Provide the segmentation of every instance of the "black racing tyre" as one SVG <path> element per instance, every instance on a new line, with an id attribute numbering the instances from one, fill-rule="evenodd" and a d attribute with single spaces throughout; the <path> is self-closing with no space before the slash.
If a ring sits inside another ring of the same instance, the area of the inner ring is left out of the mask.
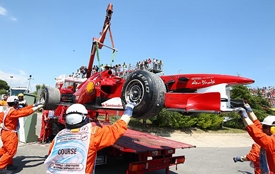
<path id="1" fill-rule="evenodd" d="M 44 87 L 46 88 L 42 91 L 41 95 L 40 100 L 44 102 L 44 106 L 43 109 L 48 110 L 55 110 L 58 106 L 58 105 L 60 102 L 60 95 L 61 97 L 59 89 L 51 87 Z"/>
<path id="2" fill-rule="evenodd" d="M 166 90 L 165 85 L 162 79 L 157 75 L 148 71 L 139 70 L 130 74 L 127 78 L 123 87 L 121 97 L 124 106 L 126 103 L 126 101 L 130 101 L 135 103 L 136 105 L 133 112 L 133 117 L 136 118 L 143 119 L 150 118 L 158 114 L 164 106 L 164 98 Z"/>

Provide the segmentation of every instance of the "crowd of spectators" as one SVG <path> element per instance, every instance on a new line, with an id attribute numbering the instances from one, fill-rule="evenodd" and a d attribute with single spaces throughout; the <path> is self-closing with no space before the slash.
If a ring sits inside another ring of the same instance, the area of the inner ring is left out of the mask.
<path id="1" fill-rule="evenodd" d="M 260 92 L 262 96 L 270 102 L 271 106 L 271 107 L 275 107 L 274 104 L 275 106 L 275 87 L 273 86 L 267 86 L 269 87 L 255 88 L 251 88 L 249 89 L 252 95 L 258 95 L 259 91 Z"/>
<path id="2" fill-rule="evenodd" d="M 136 68 L 138 69 L 145 70 L 143 69 L 148 70 L 157 70 L 161 71 L 162 69 L 162 60 L 161 60 L 154 58 L 151 60 L 150 56 L 149 58 L 142 61 L 138 61 L 136 64 Z"/>
<path id="3" fill-rule="evenodd" d="M 141 61 L 136 62 L 136 64 L 134 65 L 130 64 L 132 63 L 126 64 L 124 61 L 123 64 L 117 64 L 110 66 L 112 65 L 104 64 L 99 65 L 101 66 L 95 65 L 93 66 L 92 70 L 92 74 L 96 72 L 103 71 L 107 69 L 111 69 L 113 71 L 114 75 L 121 76 L 123 76 L 129 72 L 131 72 L 135 70 L 146 70 L 154 72 L 161 72 L 163 68 L 162 67 L 163 65 L 162 60 L 154 58 L 152 60 L 149 56 L 149 58 Z M 81 66 L 77 71 L 76 73 L 72 73 L 71 77 L 84 78 L 85 78 L 87 73 L 87 67 L 85 66 Z"/>
<path id="4" fill-rule="evenodd" d="M 121 64 L 117 64 L 111 68 L 114 70 L 116 76 L 117 75 L 124 74 L 126 72 L 130 72 L 134 70 L 143 70 L 154 71 L 159 70 L 157 71 L 162 71 L 162 65 L 163 67 L 162 61 L 155 58 L 151 59 L 149 56 L 149 58 L 141 61 L 136 62 L 135 66 L 130 63 L 128 65 L 124 62 L 121 66 Z"/>

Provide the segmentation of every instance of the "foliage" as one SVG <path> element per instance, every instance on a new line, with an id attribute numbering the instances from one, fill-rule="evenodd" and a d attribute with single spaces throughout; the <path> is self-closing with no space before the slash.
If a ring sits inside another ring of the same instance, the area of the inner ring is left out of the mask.
<path id="1" fill-rule="evenodd" d="M 198 117 L 197 120 L 198 120 L 196 126 L 202 129 L 206 129 L 215 130 L 219 129 L 221 124 L 222 124 L 224 118 L 219 114 L 209 114 L 202 113 L 197 116 Z"/>
<path id="2" fill-rule="evenodd" d="M 3 94 L 7 94 L 7 90 L 4 89 L 0 89 L 0 95 Z"/>
<path id="3" fill-rule="evenodd" d="M 195 126 L 202 129 L 209 129 L 214 130 L 219 129 L 221 124 L 223 120 L 223 117 L 218 114 L 202 114 L 182 115 L 181 113 L 170 111 L 165 110 L 167 109 L 163 109 L 159 114 L 151 119 L 150 119 L 152 123 L 161 127 L 170 127 L 175 129 L 186 128 L 195 127 Z"/>
<path id="4" fill-rule="evenodd" d="M 235 85 L 237 86 L 233 86 L 231 92 L 231 99 L 239 99 L 243 100 L 244 99 L 248 100 L 251 106 L 252 107 L 254 108 L 255 103 L 251 101 L 253 101 L 252 99 L 252 95 L 251 95 L 249 90 L 246 86 L 242 85 Z"/>
<path id="5" fill-rule="evenodd" d="M 41 88 L 41 90 L 45 89 L 46 85 L 45 87 L 45 84 L 41 84 L 43 85 L 36 85 L 36 91 L 39 91 Z"/>
<path id="6" fill-rule="evenodd" d="M 36 100 L 40 99 L 39 98 L 39 96 L 42 90 L 45 89 L 46 85 L 44 84 L 40 85 L 36 85 L 36 90 L 33 94 L 36 96 Z"/>
<path id="7" fill-rule="evenodd" d="M 237 85 L 236 87 L 235 85 L 231 91 L 231 99 L 243 99 L 247 100 L 253 110 L 253 111 L 259 120 L 261 121 L 268 115 L 275 115 L 274 111 L 270 110 L 271 106 L 268 100 L 263 97 L 261 92 L 260 89 L 257 89 L 257 93 L 254 95 L 251 94 L 247 86 L 241 85 Z M 224 124 L 224 126 L 228 126 L 228 127 L 244 129 L 244 127 L 239 115 L 238 114 L 233 112 L 234 113 L 230 113 L 226 116 L 233 118 L 232 119 Z"/>
<path id="8" fill-rule="evenodd" d="M 166 109 L 162 109 L 162 111 L 156 116 L 150 119 L 152 123 L 158 126 L 165 127 L 171 127 L 176 129 L 181 128 L 188 128 L 194 126 L 196 123 L 197 118 L 193 118 L 190 116 L 184 116 L 181 114 L 177 112 L 167 111 Z"/>
<path id="9" fill-rule="evenodd" d="M 223 126 L 232 128 L 243 129 L 245 128 L 242 120 L 239 114 L 235 112 L 232 112 L 223 114 L 224 116 L 225 117 L 229 117 L 230 119 L 230 120 L 223 123 Z"/>
<path id="10" fill-rule="evenodd" d="M 6 81 L 0 79 L 0 94 L 6 94 L 7 93 L 7 89 L 8 91 L 10 87 L 9 86 Z"/>
<path id="11" fill-rule="evenodd" d="M 237 86 L 233 86 L 233 88 L 231 91 L 231 99 L 240 99 L 247 100 L 252 108 L 254 109 L 265 110 L 263 109 L 267 110 L 271 107 L 270 102 L 263 97 L 261 92 L 260 89 L 257 89 L 257 93 L 256 95 L 252 95 L 249 90 L 247 86 L 243 85 L 235 85 Z"/>

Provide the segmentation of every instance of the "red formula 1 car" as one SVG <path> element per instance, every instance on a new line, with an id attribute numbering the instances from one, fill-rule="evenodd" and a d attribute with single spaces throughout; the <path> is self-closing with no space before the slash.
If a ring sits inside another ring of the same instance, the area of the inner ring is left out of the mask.
<path id="1" fill-rule="evenodd" d="M 254 83 L 254 80 L 238 76 L 215 74 L 188 74 L 166 75 L 157 76 L 157 70 L 153 69 L 125 71 L 123 75 L 115 74 L 111 67 L 107 67 L 105 70 L 92 73 L 92 68 L 96 52 L 104 46 L 104 41 L 107 31 L 109 31 L 112 43 L 112 47 L 108 47 L 115 51 L 114 44 L 110 28 L 110 22 L 113 11 L 112 4 L 109 4 L 106 11 L 106 16 L 100 38 L 94 38 L 90 56 L 90 61 L 88 67 L 85 81 L 78 85 L 71 85 L 74 87 L 70 91 L 66 90 L 62 92 L 57 88 L 46 87 L 41 96 L 45 102 L 44 109 L 50 110 L 54 110 L 59 106 L 67 106 L 73 103 L 79 103 L 84 104 L 89 111 L 95 113 L 99 110 L 122 110 L 126 101 L 131 101 L 136 103 L 133 117 L 138 118 L 149 118 L 158 114 L 163 107 L 169 110 L 177 111 L 182 113 L 203 112 L 225 112 L 232 111 L 232 101 L 230 98 L 230 86 L 241 84 L 249 84 Z"/>
<path id="2" fill-rule="evenodd" d="M 85 81 L 75 88 L 75 92 L 63 94 L 56 88 L 47 87 L 44 91 L 45 109 L 53 110 L 57 108 L 58 105 L 69 105 L 73 103 L 80 103 L 85 105 L 87 109 L 92 111 L 103 110 L 123 110 L 123 103 L 128 100 L 136 103 L 138 105 L 135 107 L 133 117 L 138 118 L 148 118 L 157 115 L 164 107 L 170 110 L 177 111 L 182 113 L 199 112 L 225 112 L 232 111 L 232 102 L 230 98 L 230 88 L 232 85 L 253 83 L 254 81 L 248 78 L 227 75 L 213 74 L 186 74 L 159 76 L 146 70 L 137 70 L 130 73 L 126 79 L 113 75 L 111 70 L 106 70 L 102 72 L 96 72 Z"/>

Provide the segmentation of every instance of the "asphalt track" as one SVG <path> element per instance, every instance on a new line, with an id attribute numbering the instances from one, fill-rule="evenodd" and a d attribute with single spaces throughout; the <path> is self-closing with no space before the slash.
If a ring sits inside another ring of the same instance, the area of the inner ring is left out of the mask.
<path id="1" fill-rule="evenodd" d="M 175 166 L 170 167 L 171 174 L 236 174 L 253 174 L 253 169 L 249 166 L 249 162 L 238 163 L 234 163 L 232 159 L 233 155 L 245 154 L 243 153 L 249 151 L 250 147 L 221 148 L 213 147 L 196 147 L 198 148 L 187 149 L 183 149 L 177 150 L 176 155 L 185 155 L 186 159 L 186 162 L 177 166 L 177 171 Z M 18 166 L 18 170 L 12 173 L 28 174 L 37 173 L 45 173 L 45 169 L 43 163 L 45 155 L 48 149 L 48 145 L 44 146 L 37 144 L 21 144 L 18 149 L 18 152 L 14 159 L 14 164 Z M 106 165 L 96 167 L 96 174 L 124 174 L 127 168 L 127 164 L 121 159 L 109 159 L 108 164 Z M 164 170 L 159 170 L 161 171 L 149 172 L 149 174 L 161 174 L 165 173 Z"/>
<path id="2" fill-rule="evenodd" d="M 215 143 L 213 143 L 213 147 L 204 147 L 202 146 L 194 148 L 188 149 L 178 149 L 175 155 L 185 155 L 186 159 L 186 162 L 177 166 L 170 166 L 170 174 L 252 174 L 254 169 L 249 166 L 249 162 L 238 163 L 234 163 L 232 159 L 233 156 L 246 154 L 250 149 L 251 145 L 251 141 L 247 140 L 247 146 L 237 147 L 215 147 Z M 18 151 L 14 159 L 14 164 L 19 168 L 11 173 L 30 174 L 45 174 L 45 168 L 43 164 L 46 155 L 48 151 L 48 144 L 43 145 L 38 143 L 19 143 Z M 127 168 L 127 164 L 121 159 L 108 159 L 108 165 L 96 166 L 96 174 L 124 174 Z M 40 123 L 41 119 L 38 115 L 37 123 L 38 122 L 36 129 L 38 135 L 40 128 Z M 164 170 L 159 170 L 161 171 L 150 172 L 147 174 L 161 174 L 165 173 Z M 234 141 L 234 136 L 233 138 L 229 141 Z"/>

